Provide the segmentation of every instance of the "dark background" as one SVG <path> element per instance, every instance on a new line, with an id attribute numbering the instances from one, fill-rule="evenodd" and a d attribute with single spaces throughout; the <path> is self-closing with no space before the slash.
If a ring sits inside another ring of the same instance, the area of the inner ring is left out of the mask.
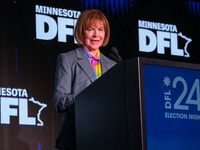
<path id="1" fill-rule="evenodd" d="M 78 46 L 73 43 L 73 37 L 69 37 L 67 43 L 58 42 L 57 38 L 48 41 L 36 39 L 35 30 L 35 5 L 40 5 L 59 8 L 63 8 L 80 11 L 91 8 L 100 9 L 106 16 L 110 24 L 111 34 L 109 44 L 105 47 L 99 48 L 105 55 L 109 54 L 111 47 L 115 46 L 118 50 L 123 60 L 125 60 L 140 56 L 180 61 L 195 63 L 200 63 L 200 17 L 200 1 L 178 0 L 151 0 L 147 1 L 143 0 L 61 0 L 33 0 L 21 1 L 5 0 L 0 2 L 1 12 L 0 57 L 0 87 L 6 87 L 27 89 L 29 97 L 33 96 L 36 99 L 48 105 L 42 112 L 42 119 L 44 123 L 44 127 L 30 126 L 20 126 L 17 122 L 17 118 L 12 117 L 10 125 L 0 125 L 0 149 L 23 149 L 27 150 L 44 149 L 53 149 L 55 139 L 60 123 L 62 115 L 57 113 L 55 109 L 52 101 L 54 85 L 54 76 L 57 57 L 59 53 L 72 50 Z M 160 22 L 177 25 L 178 30 L 192 39 L 192 41 L 188 46 L 188 51 L 190 54 L 190 58 L 172 56 L 168 53 L 165 55 L 160 55 L 155 52 L 151 53 L 140 53 L 138 50 L 138 20 L 146 20 L 156 22 Z M 30 105 L 29 113 L 34 112 L 36 108 Z"/>

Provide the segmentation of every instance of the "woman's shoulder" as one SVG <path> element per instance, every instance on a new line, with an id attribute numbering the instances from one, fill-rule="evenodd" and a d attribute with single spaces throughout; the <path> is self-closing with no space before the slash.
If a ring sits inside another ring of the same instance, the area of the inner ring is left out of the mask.
<path id="1" fill-rule="evenodd" d="M 111 59 L 105 55 L 101 53 L 101 55 L 102 59 L 109 63 L 113 64 L 114 66 L 117 62 Z"/>
<path id="2" fill-rule="evenodd" d="M 61 53 L 57 56 L 59 57 L 63 57 L 73 60 L 76 56 L 77 58 L 77 52 L 83 51 L 82 50 L 81 46 L 80 48 L 79 46 L 78 48 L 71 50 L 67 52 Z"/>

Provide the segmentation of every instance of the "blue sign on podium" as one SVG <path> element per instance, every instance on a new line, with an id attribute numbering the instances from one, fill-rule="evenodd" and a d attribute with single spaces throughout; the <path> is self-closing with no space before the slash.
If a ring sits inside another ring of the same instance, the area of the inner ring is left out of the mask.
<path id="1" fill-rule="evenodd" d="M 200 82 L 200 70 L 181 68 L 168 66 L 145 64 L 143 66 L 144 81 L 145 113 L 146 119 L 147 149 L 150 150 L 200 150 Z"/>

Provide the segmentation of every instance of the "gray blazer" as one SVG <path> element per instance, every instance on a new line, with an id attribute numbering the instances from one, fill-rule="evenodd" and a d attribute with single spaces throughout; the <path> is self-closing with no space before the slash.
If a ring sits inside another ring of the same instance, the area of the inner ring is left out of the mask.
<path id="1" fill-rule="evenodd" d="M 75 96 L 78 94 L 96 80 L 96 78 L 92 67 L 89 62 L 88 58 L 86 55 L 83 47 L 80 47 L 72 51 L 66 53 L 62 53 L 58 56 L 55 77 L 54 103 L 56 107 L 56 109 L 60 112 L 64 112 L 64 116 L 61 125 L 56 142 L 56 147 L 59 148 L 68 148 L 72 147 L 75 143 L 75 126 L 74 113 L 73 111 L 74 107 L 73 105 L 75 100 Z M 116 64 L 116 62 L 108 58 L 101 53 L 100 55 L 100 59 L 102 70 L 102 74 L 103 74 Z"/>

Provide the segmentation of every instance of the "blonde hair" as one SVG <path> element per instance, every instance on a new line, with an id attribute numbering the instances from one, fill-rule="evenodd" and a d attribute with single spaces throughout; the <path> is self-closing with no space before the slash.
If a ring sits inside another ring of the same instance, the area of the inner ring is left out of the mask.
<path id="1" fill-rule="evenodd" d="M 109 40 L 110 36 L 110 29 L 108 21 L 105 16 L 101 11 L 94 9 L 89 9 L 82 12 L 77 21 L 75 29 L 74 35 L 77 41 L 80 45 L 84 45 L 84 31 L 90 27 L 94 24 L 99 23 L 99 22 L 103 24 L 105 32 L 105 36 L 104 40 L 102 44 L 102 46 L 106 46 Z"/>

